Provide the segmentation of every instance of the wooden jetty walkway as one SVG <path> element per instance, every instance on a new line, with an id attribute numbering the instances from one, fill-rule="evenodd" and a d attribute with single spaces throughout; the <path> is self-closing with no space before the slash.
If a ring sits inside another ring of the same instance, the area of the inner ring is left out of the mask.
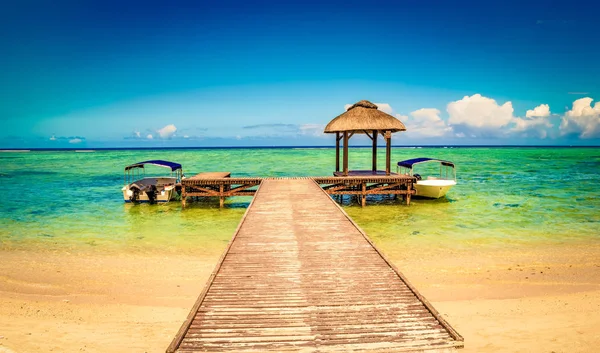
<path id="1" fill-rule="evenodd" d="M 316 182 L 310 178 L 264 179 L 233 238 L 183 325 L 166 352 L 234 351 L 253 352 L 276 351 L 329 352 L 364 351 L 425 351 L 429 352 L 452 351 L 463 346 L 463 339 L 408 282 L 403 276 L 377 249 L 360 229 Z"/>

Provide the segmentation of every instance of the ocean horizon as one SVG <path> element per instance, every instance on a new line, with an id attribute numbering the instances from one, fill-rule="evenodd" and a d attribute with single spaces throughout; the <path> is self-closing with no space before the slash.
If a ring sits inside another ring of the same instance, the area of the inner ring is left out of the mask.
<path id="1" fill-rule="evenodd" d="M 149 147 L 82 147 L 48 148 L 8 148 L 0 147 L 0 152 L 23 151 L 86 151 L 90 150 L 97 151 L 139 150 L 191 150 L 222 149 L 296 149 L 300 148 L 305 149 L 318 149 L 335 148 L 335 145 L 288 145 L 282 146 L 274 145 L 272 146 L 204 146 L 172 147 L 157 146 Z M 450 144 L 432 145 L 394 145 L 393 143 L 392 148 L 600 148 L 600 145 L 521 145 L 517 144 L 513 145 L 488 145 L 484 144 L 478 145 L 454 145 Z M 372 148 L 372 145 L 356 145 L 354 146 L 349 146 L 349 148 Z"/>

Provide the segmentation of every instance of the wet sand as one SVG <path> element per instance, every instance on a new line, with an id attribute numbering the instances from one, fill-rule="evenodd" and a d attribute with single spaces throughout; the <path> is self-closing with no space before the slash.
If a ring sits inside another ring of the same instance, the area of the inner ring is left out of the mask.
<path id="1" fill-rule="evenodd" d="M 202 289 L 219 256 L 218 250 L 213 254 L 176 256 L 172 253 L 104 254 L 100 251 L 70 252 L 13 249 L 0 251 L 0 352 L 118 352 L 126 350 L 136 352 L 164 352 Z M 446 249 L 416 248 L 388 251 L 383 243 L 379 245 L 407 277 L 465 339 L 465 352 L 597 352 L 600 342 L 600 244 L 557 243 L 550 245 L 516 245 L 512 248 L 488 246 Z"/>

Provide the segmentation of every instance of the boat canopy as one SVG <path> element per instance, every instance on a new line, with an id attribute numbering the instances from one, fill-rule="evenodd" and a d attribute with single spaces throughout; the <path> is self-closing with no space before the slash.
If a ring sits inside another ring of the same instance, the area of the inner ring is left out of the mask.
<path id="1" fill-rule="evenodd" d="M 177 170 L 182 168 L 181 164 L 162 160 L 150 160 L 146 161 L 140 162 L 125 167 L 126 171 L 131 169 L 138 168 L 142 168 L 147 164 L 151 164 L 157 166 L 169 168 L 173 171 Z"/>
<path id="2" fill-rule="evenodd" d="M 451 167 L 453 168 L 455 167 L 454 163 L 453 163 L 449 161 L 436 159 L 428 158 L 413 158 L 415 159 L 411 159 L 398 162 L 398 166 L 406 168 L 412 168 L 414 164 L 416 164 L 428 162 L 438 162 L 445 166 Z"/>

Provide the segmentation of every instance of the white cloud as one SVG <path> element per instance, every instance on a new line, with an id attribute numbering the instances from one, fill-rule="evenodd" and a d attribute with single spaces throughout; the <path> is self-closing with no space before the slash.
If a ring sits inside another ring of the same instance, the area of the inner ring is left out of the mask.
<path id="1" fill-rule="evenodd" d="M 138 131 L 134 131 L 133 134 L 136 138 L 141 138 L 141 133 Z"/>
<path id="2" fill-rule="evenodd" d="M 167 139 L 172 137 L 175 133 L 177 130 L 177 129 L 174 124 L 170 124 L 158 130 L 157 131 L 158 135 L 163 139 Z"/>
<path id="3" fill-rule="evenodd" d="M 548 117 L 535 117 L 531 118 L 514 118 L 514 127 L 510 129 L 510 132 L 515 133 L 522 133 L 523 137 L 533 136 L 537 136 L 543 139 L 547 137 L 548 135 L 547 129 L 552 127 L 553 125 L 548 119 Z"/>
<path id="4" fill-rule="evenodd" d="M 382 111 L 388 114 L 392 114 L 393 112 L 393 110 L 391 106 L 387 103 L 373 103 L 378 106 L 378 110 Z"/>
<path id="5" fill-rule="evenodd" d="M 410 117 L 396 116 L 401 120 L 405 118 L 408 133 L 414 133 L 421 137 L 448 137 L 452 135 L 457 138 L 480 138 L 507 137 L 518 135 L 525 137 L 534 137 L 547 138 L 549 129 L 553 126 L 549 119 L 551 115 L 549 105 L 542 104 L 526 112 L 526 118 L 515 117 L 512 102 L 508 101 L 500 105 L 493 99 L 477 94 L 466 96 L 459 100 L 448 103 L 447 110 L 449 115 L 447 123 L 441 116 L 439 109 L 431 108 L 420 109 L 410 113 Z"/>
<path id="6" fill-rule="evenodd" d="M 514 125 L 512 127 L 508 132 L 519 134 L 523 137 L 538 137 L 543 139 L 548 136 L 548 129 L 554 126 L 549 119 L 551 112 L 548 104 L 542 104 L 531 110 L 527 110 L 525 118 L 517 117 L 513 120 Z"/>
<path id="7" fill-rule="evenodd" d="M 67 142 L 71 144 L 78 144 L 86 141 L 86 138 L 81 136 L 58 136 L 58 137 L 54 134 L 48 139 L 51 141 L 57 141 L 54 143 L 65 143 Z"/>
<path id="8" fill-rule="evenodd" d="M 398 119 L 404 122 L 407 128 L 407 133 L 417 135 L 421 137 L 439 137 L 444 136 L 452 132 L 452 128 L 448 126 L 446 122 L 440 117 L 440 110 L 433 108 L 423 108 L 410 113 L 410 117 L 406 116 L 396 115 Z"/>
<path id="9" fill-rule="evenodd" d="M 550 112 L 549 105 L 547 104 L 542 104 L 532 109 L 534 110 L 527 110 L 526 115 L 527 118 L 540 117 L 546 117 L 550 116 Z"/>
<path id="10" fill-rule="evenodd" d="M 595 115 L 600 115 L 600 102 L 595 103 L 594 107 L 591 106 L 593 99 L 588 97 L 585 98 L 582 98 L 574 101 L 572 109 L 566 113 L 566 116 L 573 117 L 577 117 Z"/>
<path id="11" fill-rule="evenodd" d="M 470 136 L 498 136 L 503 135 L 507 132 L 502 129 L 515 120 L 513 115 L 514 109 L 510 101 L 500 105 L 493 99 L 482 96 L 479 93 L 472 96 L 466 96 L 462 99 L 457 101 L 451 102 L 447 105 L 447 111 L 449 115 L 449 125 L 453 127 L 457 134 L 461 132 Z"/>
<path id="12" fill-rule="evenodd" d="M 325 126 L 326 125 L 320 124 L 302 124 L 298 126 L 299 131 L 301 135 L 306 135 L 320 137 L 324 137 L 326 136 L 324 132 Z"/>
<path id="13" fill-rule="evenodd" d="M 565 116 L 563 117 L 559 128 L 562 135 L 573 134 L 578 134 L 580 138 L 600 138 L 600 103 L 596 102 L 592 108 L 591 104 L 594 99 L 587 97 L 574 101 L 571 110 L 566 112 Z"/>
<path id="14" fill-rule="evenodd" d="M 151 134 L 149 134 L 145 137 L 148 139 L 153 139 L 153 135 Z"/>

